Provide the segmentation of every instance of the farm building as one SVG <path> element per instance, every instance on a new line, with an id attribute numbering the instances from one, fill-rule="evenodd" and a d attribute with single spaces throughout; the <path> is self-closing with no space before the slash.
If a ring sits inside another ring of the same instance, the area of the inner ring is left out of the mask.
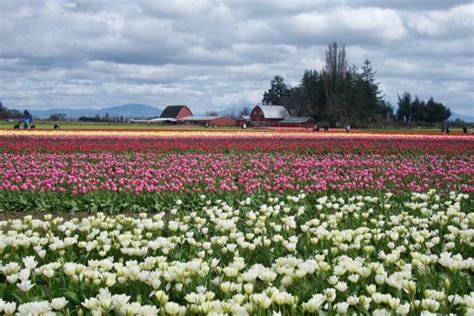
<path id="1" fill-rule="evenodd" d="M 283 120 L 278 122 L 278 126 L 283 127 L 307 127 L 305 128 L 313 127 L 315 124 L 315 120 L 311 117 L 288 117 Z"/>
<path id="2" fill-rule="evenodd" d="M 176 124 L 176 122 L 180 119 L 184 117 L 192 116 L 193 115 L 191 110 L 185 105 L 170 105 L 165 108 L 161 114 L 159 118 L 156 118 L 148 120 L 147 123 L 167 123 Z"/>
<path id="3" fill-rule="evenodd" d="M 163 111 L 160 116 L 160 118 L 165 119 L 172 119 L 179 120 L 185 117 L 193 116 L 192 112 L 188 106 L 184 105 L 171 105 L 166 107 Z"/>
<path id="4" fill-rule="evenodd" d="M 308 117 L 290 117 L 288 112 L 284 106 L 276 105 L 256 105 L 250 114 L 250 118 L 252 125 L 268 125 L 284 127 L 310 127 L 314 126 L 315 122 L 314 118 Z"/>
<path id="5" fill-rule="evenodd" d="M 245 127 L 249 127 L 251 124 L 251 120 L 249 115 L 242 115 L 236 119 L 238 126 L 243 128 Z"/>
<path id="6" fill-rule="evenodd" d="M 231 118 L 222 116 L 190 116 L 179 119 L 179 123 L 180 122 L 191 125 L 200 125 L 205 126 L 206 124 L 209 126 L 237 126 L 237 121 Z"/>
<path id="7" fill-rule="evenodd" d="M 174 124 L 178 121 L 174 118 L 163 118 L 159 117 L 161 118 L 156 118 L 147 120 L 147 123 L 167 123 Z"/>
<path id="8" fill-rule="evenodd" d="M 289 113 L 284 106 L 274 105 L 256 105 L 250 114 L 250 118 L 252 122 L 257 122 L 274 123 L 282 120 L 289 117 Z"/>

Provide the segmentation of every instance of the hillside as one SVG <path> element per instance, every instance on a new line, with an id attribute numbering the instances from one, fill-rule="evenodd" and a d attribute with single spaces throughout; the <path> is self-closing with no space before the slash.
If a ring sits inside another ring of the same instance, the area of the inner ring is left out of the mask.
<path id="1" fill-rule="evenodd" d="M 36 117 L 41 118 L 48 118 L 52 114 L 62 113 L 66 114 L 66 118 L 78 118 L 82 116 L 93 117 L 97 115 L 102 117 L 106 115 L 107 112 L 110 117 L 118 117 L 122 116 L 125 118 L 131 118 L 156 117 L 160 115 L 162 111 L 161 109 L 151 106 L 142 104 L 134 104 L 130 103 L 117 106 L 113 106 L 100 109 L 84 108 L 77 109 L 65 108 L 57 108 L 41 110 L 33 110 L 29 111 Z"/>

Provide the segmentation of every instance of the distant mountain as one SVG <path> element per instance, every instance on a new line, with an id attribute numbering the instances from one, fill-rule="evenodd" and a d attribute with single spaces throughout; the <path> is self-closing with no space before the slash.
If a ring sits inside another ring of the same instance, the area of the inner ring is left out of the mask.
<path id="1" fill-rule="evenodd" d="M 122 116 L 126 118 L 146 118 L 159 116 L 163 110 L 152 106 L 141 104 L 134 104 L 130 103 L 117 106 L 113 106 L 100 109 L 84 108 L 80 109 L 60 108 L 56 108 L 44 110 L 30 110 L 33 116 L 40 118 L 48 118 L 52 114 L 56 114 L 61 113 L 66 114 L 66 118 L 78 118 L 82 116 L 93 117 L 97 115 L 102 117 L 106 115 L 107 112 L 110 117 L 118 117 Z"/>
<path id="2" fill-rule="evenodd" d="M 119 116 L 121 115 L 125 117 L 150 117 L 159 116 L 162 112 L 162 110 L 158 108 L 152 106 L 140 104 L 122 104 L 124 105 L 110 107 L 100 110 L 105 116 L 105 112 L 108 112 L 110 116 Z"/>
<path id="3" fill-rule="evenodd" d="M 459 118 L 460 119 L 467 123 L 474 123 L 474 116 L 462 115 L 456 113 L 452 113 L 451 117 L 449 119 L 454 121 L 455 120 Z"/>

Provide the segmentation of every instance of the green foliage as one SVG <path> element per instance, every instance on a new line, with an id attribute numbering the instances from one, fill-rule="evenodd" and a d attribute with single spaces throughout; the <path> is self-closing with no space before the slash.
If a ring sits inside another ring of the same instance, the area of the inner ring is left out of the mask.
<path id="1" fill-rule="evenodd" d="M 271 82 L 271 87 L 268 91 L 264 93 L 264 96 L 262 102 L 269 105 L 281 105 L 283 101 L 289 97 L 290 89 L 288 85 L 284 82 L 284 78 L 278 75 L 277 74 Z"/>
<path id="2" fill-rule="evenodd" d="M 431 97 L 426 104 L 426 120 L 429 122 L 441 122 L 446 120 L 451 116 L 451 112 L 450 109 L 443 105 L 442 103 L 434 101 Z"/>
<path id="3" fill-rule="evenodd" d="M 404 92 L 403 96 L 398 96 L 398 104 L 397 119 L 402 122 L 407 123 L 414 121 L 423 122 L 433 123 L 442 122 L 448 119 L 451 115 L 450 109 L 445 106 L 440 102 L 436 102 L 432 97 L 426 102 L 424 100 L 420 100 L 417 95 L 413 101 L 410 93 Z"/>
<path id="4" fill-rule="evenodd" d="M 146 212 L 156 212 L 171 208 L 174 206 L 177 199 L 182 200 L 184 205 L 189 205 L 194 206 L 200 201 L 201 193 L 187 193 L 185 194 L 177 192 L 149 193 L 135 194 L 130 192 L 114 192 L 96 191 L 81 195 L 53 192 L 21 191 L 0 191 L 0 213 L 8 214 L 14 212 L 24 212 L 28 213 L 49 212 L 70 213 L 87 212 L 91 213 L 100 212 L 115 214 L 123 212 L 135 213 Z M 272 196 L 272 193 L 261 190 L 249 195 L 243 192 L 225 192 L 207 193 L 206 196 L 213 199 L 218 199 L 229 202 L 250 197 L 258 201 Z M 371 190 L 348 190 L 344 192 L 331 191 L 308 195 L 308 199 L 313 200 L 318 198 L 322 195 L 331 194 L 335 194 L 339 196 L 348 197 L 360 193 L 360 194 L 369 193 L 373 195 L 383 195 L 383 192 Z"/>
<path id="5" fill-rule="evenodd" d="M 400 121 L 405 122 L 409 122 L 411 118 L 411 106 L 413 101 L 412 100 L 411 94 L 408 92 L 404 92 L 403 96 L 398 95 L 398 104 L 397 119 Z"/>
<path id="6" fill-rule="evenodd" d="M 430 310 L 444 315 L 452 313 L 463 315 L 473 289 L 473 280 L 469 265 L 474 250 L 469 234 L 469 220 L 474 201 L 466 194 L 439 195 L 432 189 L 427 193 L 385 194 L 381 191 L 360 191 L 358 195 L 348 192 L 282 195 L 266 192 L 254 197 L 224 195 L 184 196 L 185 200 L 169 195 L 169 206 L 160 207 L 156 215 L 143 214 L 110 216 L 102 214 L 84 217 L 64 218 L 60 216 L 27 216 L 12 222 L 3 222 L 8 238 L 0 254 L 3 266 L 16 263 L 19 269 L 7 268 L 0 270 L 0 298 L 18 304 L 64 297 L 68 301 L 60 313 L 76 315 L 80 310 L 92 315 L 92 310 L 102 311 L 102 315 L 118 315 L 121 300 L 112 299 L 110 295 L 125 295 L 126 302 L 163 306 L 155 292 L 162 291 L 168 300 L 187 307 L 188 314 L 194 314 L 189 294 L 210 291 L 213 299 L 225 302 L 237 292 L 242 294 L 241 306 L 248 301 L 256 308 L 255 297 L 264 293 L 271 299 L 266 307 L 254 309 L 255 315 L 271 315 L 273 311 L 288 315 L 309 315 L 308 302 L 313 296 L 333 292 L 331 302 L 320 307 L 321 314 L 336 315 L 337 305 L 352 298 L 389 297 L 392 304 L 374 300 L 366 306 L 355 304 L 349 306 L 346 313 L 337 313 L 351 315 L 357 311 L 369 315 L 382 308 L 394 315 L 399 305 L 407 304 L 411 315 L 423 314 L 430 302 L 438 306 Z M 13 276 L 20 277 L 20 267 L 32 271 L 26 275 L 34 286 L 22 292 Z M 280 305 L 275 294 L 281 290 L 292 300 Z M 459 304 L 448 298 L 458 294 Z M 106 289 L 109 294 L 97 296 Z M 225 290 L 225 284 L 234 288 Z"/>
<path id="7" fill-rule="evenodd" d="M 49 118 L 50 121 L 63 121 L 65 120 L 67 115 L 63 113 L 54 113 L 50 115 Z"/>
<path id="8" fill-rule="evenodd" d="M 336 42 L 328 46 L 326 53 L 326 63 L 322 71 L 312 70 L 305 70 L 299 85 L 292 87 L 285 84 L 282 76 L 277 76 L 272 80 L 270 89 L 264 93 L 263 102 L 267 104 L 277 104 L 286 106 L 292 115 L 313 117 L 319 122 L 328 122 L 332 125 L 344 126 L 348 124 L 355 127 L 362 127 L 382 122 L 393 115 L 393 109 L 389 103 L 384 101 L 379 86 L 375 78 L 375 73 L 369 60 L 365 60 L 361 70 L 354 66 L 349 68 L 347 64 L 345 49 L 344 45 L 339 46 Z"/>
<path id="9" fill-rule="evenodd" d="M 374 124 L 384 123 L 394 118 L 392 106 L 385 100 L 380 89 L 380 83 L 376 81 L 376 74 L 369 59 L 364 61 L 362 68 L 358 69 L 356 66 L 348 67 L 344 45 L 339 45 L 335 43 L 331 43 L 326 51 L 326 62 L 321 72 L 314 70 L 305 70 L 299 85 L 292 87 L 286 84 L 283 77 L 278 75 L 272 80 L 270 89 L 264 93 L 263 104 L 285 105 L 293 116 L 312 116 L 319 122 L 328 122 L 332 125 L 344 126 L 348 124 L 355 127 L 364 127 Z M 450 109 L 431 98 L 426 102 L 417 97 L 413 99 L 409 92 L 404 92 L 398 99 L 398 110 L 396 114 L 396 120 L 406 123 L 414 121 L 432 123 L 446 121 L 451 115 Z"/>
<path id="10" fill-rule="evenodd" d="M 0 120 L 11 119 L 18 119 L 23 118 L 23 114 L 19 111 L 14 109 L 9 109 L 3 105 L 2 101 L 0 99 Z"/>

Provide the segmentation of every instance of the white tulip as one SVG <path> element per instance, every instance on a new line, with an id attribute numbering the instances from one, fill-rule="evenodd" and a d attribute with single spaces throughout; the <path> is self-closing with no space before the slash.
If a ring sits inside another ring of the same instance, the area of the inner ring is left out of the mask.
<path id="1" fill-rule="evenodd" d="M 17 287 L 23 292 L 27 292 L 36 284 L 32 284 L 30 280 L 24 280 L 19 283 L 17 283 Z"/>
<path id="2" fill-rule="evenodd" d="M 64 308 L 67 304 L 68 302 L 64 297 L 60 297 L 58 298 L 54 298 L 51 302 L 51 307 L 56 310 L 60 310 Z"/>

